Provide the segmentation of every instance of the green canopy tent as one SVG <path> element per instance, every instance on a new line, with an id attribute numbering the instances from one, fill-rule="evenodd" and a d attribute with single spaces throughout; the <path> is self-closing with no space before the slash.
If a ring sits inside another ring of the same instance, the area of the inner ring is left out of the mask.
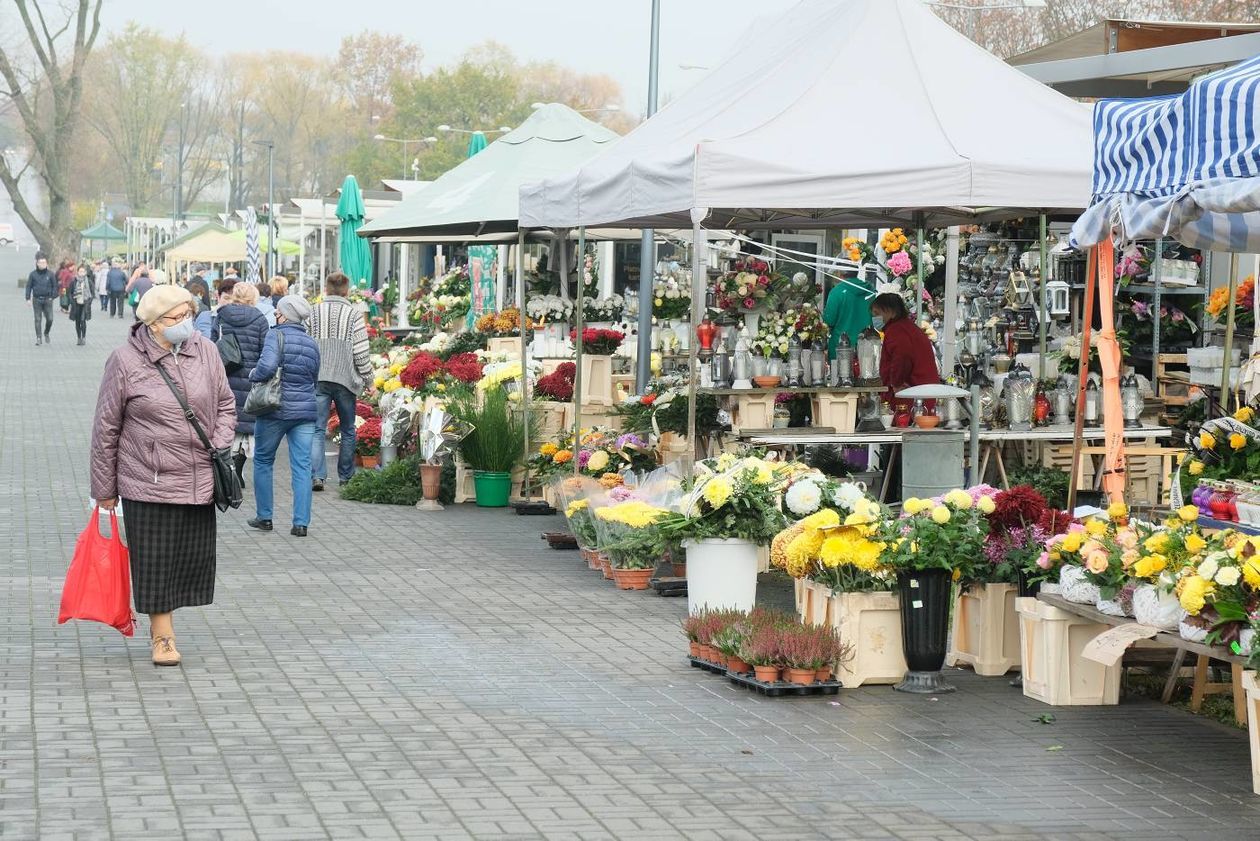
<path id="1" fill-rule="evenodd" d="M 365 210 L 361 191 L 354 176 L 349 174 L 344 180 L 335 213 L 340 221 L 339 236 L 341 271 L 348 276 L 354 288 L 367 288 L 371 286 L 372 268 L 371 249 L 369 243 L 357 234 L 358 229 L 364 222 Z"/>
<path id="2" fill-rule="evenodd" d="M 87 242 L 87 256 L 98 256 L 93 243 L 100 242 L 102 246 L 100 253 L 104 255 L 110 253 L 110 243 L 125 242 L 126 234 L 113 226 L 108 221 L 102 220 L 80 232 L 81 242 L 80 253 L 83 253 L 82 244 Z"/>

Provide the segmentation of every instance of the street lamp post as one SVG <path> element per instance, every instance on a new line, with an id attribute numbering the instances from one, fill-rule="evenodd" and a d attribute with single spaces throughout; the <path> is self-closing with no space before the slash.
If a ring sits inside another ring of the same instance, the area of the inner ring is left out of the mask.
<path id="1" fill-rule="evenodd" d="M 183 210 L 182 201 L 182 171 L 184 163 L 185 128 L 186 103 L 181 103 L 179 114 L 179 138 L 176 165 L 176 189 L 175 216 L 176 220 L 181 219 Z"/>
<path id="2" fill-rule="evenodd" d="M 399 143 L 402 147 L 402 160 L 403 164 L 402 173 L 402 180 L 407 180 L 407 171 L 408 161 L 407 148 L 409 144 L 437 143 L 437 137 L 433 136 L 417 139 L 406 139 L 389 137 L 382 134 L 375 134 L 374 139 L 378 141 Z M 412 165 L 413 171 L 418 173 L 418 158 Z"/>
<path id="3" fill-rule="evenodd" d="M 274 140 L 254 140 L 254 144 L 266 147 L 268 152 L 268 235 L 265 270 L 267 282 L 274 275 L 274 259 L 275 237 L 273 229 L 274 211 Z"/>

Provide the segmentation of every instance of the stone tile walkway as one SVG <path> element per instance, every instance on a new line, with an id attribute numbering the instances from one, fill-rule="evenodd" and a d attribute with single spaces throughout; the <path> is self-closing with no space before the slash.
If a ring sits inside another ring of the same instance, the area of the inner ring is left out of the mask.
<path id="1" fill-rule="evenodd" d="M 34 348 L 28 310 L 11 290 L 0 313 L 0 747 L 0 837 L 7 839 L 667 839 L 1143 839 L 1260 837 L 1260 798 L 1252 796 L 1246 735 L 1147 701 L 1128 701 L 1115 708 L 1062 708 L 1048 726 L 1034 719 L 1051 709 L 1025 699 L 1004 680 L 951 673 L 960 692 L 938 698 L 907 697 L 882 686 L 844 692 L 832 699 L 765 699 L 686 666 L 679 627 L 685 601 L 614 590 L 570 552 L 553 552 L 537 537 L 557 522 L 457 506 L 440 515 L 342 502 L 333 493 L 318 495 L 309 539 L 251 532 L 244 509 L 221 518 L 217 604 L 176 614 L 183 668 L 152 668 L 144 643 L 89 624 L 55 625 L 61 579 L 87 512 L 87 447 L 97 383 L 106 354 L 123 338 L 123 322 L 94 319 L 86 348 L 75 347 L 69 321 L 58 320 L 51 347 Z M 280 473 L 278 522 L 289 500 Z"/>

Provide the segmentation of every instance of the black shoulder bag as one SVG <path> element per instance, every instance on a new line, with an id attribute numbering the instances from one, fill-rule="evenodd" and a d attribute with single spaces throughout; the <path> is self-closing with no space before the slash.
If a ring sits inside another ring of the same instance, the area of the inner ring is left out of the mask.
<path id="1" fill-rule="evenodd" d="M 241 485 L 233 466 L 231 459 L 230 449 L 215 449 L 183 395 L 159 362 L 154 364 L 182 408 L 185 417 L 196 433 L 202 444 L 210 455 L 214 480 L 214 505 L 222 512 L 240 507 L 243 497 Z"/>
<path id="2" fill-rule="evenodd" d="M 218 337 L 215 343 L 218 349 L 220 357 L 224 365 L 226 373 L 233 374 L 239 371 L 243 366 L 243 354 L 235 333 L 229 333 L 224 337 L 221 319 L 217 315 L 213 322 L 212 333 L 217 326 Z"/>

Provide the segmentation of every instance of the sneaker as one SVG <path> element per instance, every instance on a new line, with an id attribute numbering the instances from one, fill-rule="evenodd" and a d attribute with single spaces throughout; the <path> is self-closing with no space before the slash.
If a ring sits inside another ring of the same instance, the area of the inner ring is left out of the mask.
<path id="1" fill-rule="evenodd" d="M 308 527 L 303 525 L 294 525 L 291 530 L 291 535 L 297 537 L 306 537 L 308 532 Z"/>
<path id="2" fill-rule="evenodd" d="M 319 478 L 315 478 L 312 482 L 312 492 L 320 492 L 324 491 L 324 479 Z"/>
<path id="3" fill-rule="evenodd" d="M 41 338 L 37 337 L 35 343 L 37 347 L 42 345 L 42 343 L 43 343 Z"/>
<path id="4" fill-rule="evenodd" d="M 247 525 L 252 528 L 268 532 L 273 530 L 273 522 L 269 519 L 261 519 L 255 518 L 247 521 Z"/>
<path id="5" fill-rule="evenodd" d="M 350 480 L 348 479 L 340 479 L 339 482 L 339 487 L 343 487 L 347 485 L 348 484 Z"/>
<path id="6" fill-rule="evenodd" d="M 182 659 L 174 644 L 174 637 L 169 636 L 153 637 L 151 642 L 152 648 L 152 660 L 155 666 L 179 666 Z"/>
<path id="7" fill-rule="evenodd" d="M 46 344 L 51 344 L 50 334 L 46 333 L 45 334 L 43 340 Z"/>

